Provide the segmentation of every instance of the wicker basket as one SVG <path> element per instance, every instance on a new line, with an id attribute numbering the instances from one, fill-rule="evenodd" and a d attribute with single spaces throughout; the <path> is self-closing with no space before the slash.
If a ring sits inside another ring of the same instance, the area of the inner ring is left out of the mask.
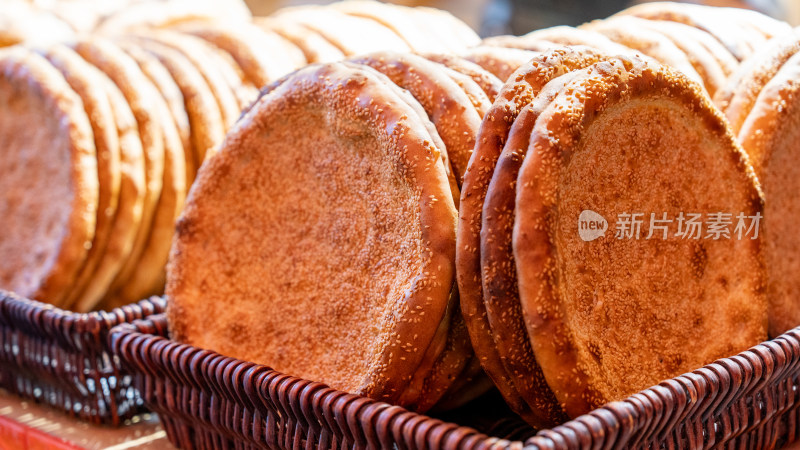
<path id="1" fill-rule="evenodd" d="M 598 449 L 660 447 L 669 448 L 774 448 L 797 439 L 800 360 L 800 328 L 744 352 L 664 382 L 621 401 L 615 402 L 553 429 L 533 432 L 505 409 L 487 407 L 485 398 L 439 419 L 409 412 L 402 408 L 337 391 L 322 384 L 284 375 L 268 368 L 167 340 L 167 322 L 162 314 L 114 328 L 109 335 L 110 345 L 135 377 L 134 383 L 149 407 L 158 412 L 172 442 L 182 448 L 392 448 L 465 449 L 519 447 L 550 449 Z"/>
<path id="2" fill-rule="evenodd" d="M 121 370 L 118 359 L 105 350 L 108 332 L 112 327 L 164 311 L 165 303 L 162 298 L 153 298 L 107 312 L 80 314 L 57 309 L 49 305 L 21 298 L 0 289 L 0 386 L 16 394 L 63 410 L 71 415 L 90 422 L 118 425 L 126 419 L 144 411 L 143 403 L 132 387 L 132 377 Z"/>

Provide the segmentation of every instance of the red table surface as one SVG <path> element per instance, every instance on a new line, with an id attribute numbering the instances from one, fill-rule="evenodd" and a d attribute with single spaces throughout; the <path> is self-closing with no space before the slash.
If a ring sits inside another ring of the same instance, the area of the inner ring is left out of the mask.
<path id="1" fill-rule="evenodd" d="M 48 407 L 24 400 L 0 389 L 0 450 L 41 450 L 45 449 L 60 450 L 92 450 L 96 449 L 119 450 L 135 449 L 139 450 L 174 449 L 169 442 L 155 415 L 147 415 L 134 419 L 127 425 L 117 428 L 98 426 L 84 423 L 66 416 L 62 413 Z"/>

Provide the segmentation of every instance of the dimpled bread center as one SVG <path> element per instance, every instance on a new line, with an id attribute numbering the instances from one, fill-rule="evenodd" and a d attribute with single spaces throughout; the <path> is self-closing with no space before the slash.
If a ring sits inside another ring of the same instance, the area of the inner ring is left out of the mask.
<path id="1" fill-rule="evenodd" d="M 53 265 L 60 249 L 60 243 L 66 230 L 74 194 L 71 182 L 70 148 L 66 128 L 48 113 L 50 106 L 34 91 L 22 93 L 17 86 L 9 86 L 8 81 L 0 81 L 0 104 L 4 105 L 0 113 L 0 142 L 2 146 L 3 175 L 0 179 L 0 217 L 14 217 L 14 220 L 4 221 L 2 229 L 3 237 L 0 241 L 0 255 L 7 256 L 0 259 L 0 284 L 4 287 L 20 293 L 30 293 L 38 287 L 41 279 Z"/>
<path id="2" fill-rule="evenodd" d="M 704 121 L 676 103 L 636 99 L 611 107 L 584 132 L 582 143 L 560 175 L 557 234 L 560 288 L 567 325 L 576 340 L 582 368 L 608 398 L 619 399 L 656 383 L 747 347 L 756 338 L 749 323 L 762 317 L 758 302 L 749 301 L 756 283 L 754 253 L 751 240 L 722 239 L 717 241 L 705 239 L 706 229 L 699 240 L 674 238 L 677 224 L 671 223 L 667 240 L 658 231 L 651 240 L 646 240 L 651 212 L 659 218 L 665 212 L 674 220 L 681 213 L 702 213 L 704 223 L 708 213 L 729 212 L 735 216 L 749 205 L 743 173 L 736 169 L 730 143 L 721 143 L 706 127 L 696 125 Z M 578 215 L 586 208 L 602 214 L 609 222 L 605 237 L 583 243 L 578 234 Z M 615 239 L 618 213 L 644 212 L 641 240 Z"/>
<path id="3" fill-rule="evenodd" d="M 227 267 L 226 271 L 199 271 L 208 300 L 207 317 L 186 319 L 208 330 L 207 341 L 193 344 L 212 348 L 223 354 L 262 363 L 289 374 L 322 382 L 350 392 L 358 390 L 365 374 L 388 343 L 380 338 L 404 307 L 404 287 L 409 286 L 422 267 L 419 197 L 400 176 L 384 143 L 371 130 L 324 115 L 311 107 L 296 106 L 298 110 L 285 113 L 296 127 L 282 125 L 247 134 L 241 148 L 258 147 L 235 161 L 220 185 L 224 191 L 204 198 L 203 209 L 217 215 L 204 218 L 204 250 L 212 267 Z M 218 298 L 236 299 L 237 306 L 214 301 Z M 225 240 L 214 239 L 215 230 L 224 228 Z"/>

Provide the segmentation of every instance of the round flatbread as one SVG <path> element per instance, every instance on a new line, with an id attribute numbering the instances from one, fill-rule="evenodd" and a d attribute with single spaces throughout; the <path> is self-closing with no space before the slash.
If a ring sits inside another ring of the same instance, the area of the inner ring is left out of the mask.
<path id="1" fill-rule="evenodd" d="M 800 214 L 800 206 L 796 194 L 800 177 L 797 170 L 797 141 L 800 128 L 800 95 L 798 81 L 800 74 L 800 54 L 796 53 L 789 58 L 763 87 L 745 115 L 738 133 L 739 141 L 747 152 L 766 196 L 764 236 L 764 256 L 767 273 L 767 297 L 769 301 L 769 335 L 773 337 L 800 325 L 800 281 L 796 276 L 800 263 L 800 238 L 794 230 Z"/>
<path id="2" fill-rule="evenodd" d="M 677 224 L 654 235 L 637 234 L 635 223 L 627 229 L 624 214 L 643 212 L 675 219 L 681 214 L 701 213 L 703 221 L 715 222 L 709 215 L 719 213 L 754 217 L 763 211 L 763 198 L 747 158 L 730 133 L 723 118 L 696 84 L 669 68 L 633 58 L 616 57 L 582 70 L 538 117 L 517 182 L 513 245 L 522 307 L 535 356 L 551 389 L 572 418 L 611 401 L 619 400 L 639 390 L 755 345 L 766 337 L 765 278 L 759 239 L 746 235 L 737 240 L 732 224 L 729 239 L 710 236 L 710 225 L 700 228 L 700 238 L 677 236 Z M 606 236 L 583 240 L 579 233 L 579 216 L 587 210 L 608 219 Z"/>
<path id="3" fill-rule="evenodd" d="M 164 175 L 164 148 L 163 133 L 161 125 L 162 119 L 151 107 L 159 97 L 157 90 L 140 69 L 137 63 L 111 41 L 94 38 L 90 40 L 77 41 L 74 48 L 83 58 L 106 74 L 117 86 L 124 96 L 136 120 L 139 136 L 141 140 L 145 164 L 145 193 L 140 225 L 132 248 L 110 284 L 102 288 L 102 284 L 95 280 L 92 298 L 84 298 L 78 306 L 83 310 L 90 308 L 84 301 L 97 300 L 107 293 L 118 288 L 123 280 L 118 276 L 128 272 L 130 266 L 137 263 L 146 243 L 150 228 L 161 194 Z"/>
<path id="4" fill-rule="evenodd" d="M 5 219 L 0 247 L 0 286 L 23 296 L 59 305 L 79 271 L 94 238 L 99 191 L 97 157 L 91 125 L 78 94 L 73 91 L 60 72 L 42 57 L 20 47 L 0 51 L 0 134 L 3 144 L 0 184 L 0 212 Z"/>
<path id="5" fill-rule="evenodd" d="M 525 325 L 518 292 L 516 268 L 512 248 L 512 236 L 517 176 L 520 165 L 524 160 L 530 134 L 537 117 L 552 101 L 559 92 L 574 76 L 574 71 L 590 64 L 594 58 L 590 57 L 584 60 L 568 58 L 564 61 L 552 61 L 554 78 L 550 81 L 547 72 L 539 77 L 548 84 L 532 87 L 539 90 L 534 101 L 525 107 L 516 119 L 510 130 L 487 190 L 482 215 L 480 254 L 483 302 L 492 339 L 505 371 L 513 381 L 515 389 L 530 406 L 543 420 L 532 425 L 541 427 L 549 422 L 550 426 L 564 421 L 567 417 L 546 382 L 535 357 Z"/>
<path id="6" fill-rule="evenodd" d="M 565 416 L 558 410 L 554 396 L 547 389 L 525 334 L 519 305 L 512 259 L 507 248 L 510 244 L 499 236 L 493 259 L 483 256 L 483 246 L 500 228 L 493 225 L 507 218 L 508 211 L 492 209 L 493 214 L 488 219 L 489 227 L 485 228 L 484 206 L 497 162 L 508 140 L 512 125 L 518 127 L 517 117 L 536 97 L 548 82 L 574 70 L 586 67 L 604 58 L 600 53 L 585 47 L 561 47 L 537 56 L 518 70 L 503 89 L 482 123 L 477 139 L 477 145 L 464 180 L 459 218 L 457 257 L 458 280 L 461 297 L 461 305 L 475 351 L 488 375 L 493 379 L 509 405 L 529 422 L 540 427 L 550 426 L 564 420 Z M 488 315 L 487 306 L 497 312 L 493 318 L 498 331 L 497 342 Z M 512 146 L 517 150 L 521 144 L 513 142 Z M 502 308 L 507 308 L 507 315 L 503 316 Z M 487 284 L 492 292 L 483 291 Z"/>
<path id="7" fill-rule="evenodd" d="M 102 259 L 113 228 L 113 219 L 116 214 L 120 191 L 120 150 L 116 124 L 109 100 L 103 83 L 108 80 L 103 73 L 87 62 L 72 50 L 62 45 L 53 45 L 42 52 L 51 64 L 56 67 L 71 87 L 80 97 L 92 128 L 97 155 L 97 173 L 99 185 L 98 204 L 94 238 L 78 275 L 63 298 L 65 306 L 71 307 L 94 274 L 98 264 Z"/>
<path id="8" fill-rule="evenodd" d="M 800 51 L 800 32 L 782 37 L 773 39 L 756 54 L 744 61 L 737 70 L 729 78 L 725 87 L 716 94 L 714 100 L 716 105 L 724 112 L 734 133 L 738 133 L 747 115 L 756 101 L 761 89 L 771 80 L 784 64 L 788 60 Z"/>
<path id="9" fill-rule="evenodd" d="M 333 63 L 303 68 L 258 100 L 230 132 L 219 150 L 202 168 L 177 227 L 167 276 L 168 316 L 174 339 L 233 356 L 266 364 L 285 373 L 318 380 L 339 389 L 392 402 L 397 399 L 413 375 L 444 316 L 454 279 L 455 226 L 456 214 L 441 156 L 417 113 L 387 85 L 390 81 L 372 70 Z"/>
<path id="10" fill-rule="evenodd" d="M 103 307 L 107 310 L 126 305 L 150 296 L 162 294 L 165 282 L 165 269 L 168 258 L 176 221 L 183 208 L 188 188 L 183 148 L 178 131 L 170 117 L 169 108 L 163 98 L 159 98 L 152 105 L 153 110 L 161 119 L 164 142 L 164 176 L 161 193 L 152 221 L 149 225 L 149 234 L 137 262 L 127 266 L 126 271 L 121 271 L 118 276 L 120 282 L 116 291 L 107 295 L 103 302 Z"/>

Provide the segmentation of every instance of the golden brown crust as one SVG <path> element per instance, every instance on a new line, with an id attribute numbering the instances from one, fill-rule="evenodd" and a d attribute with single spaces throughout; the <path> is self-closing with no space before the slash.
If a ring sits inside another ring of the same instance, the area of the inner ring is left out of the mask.
<path id="1" fill-rule="evenodd" d="M 476 64 L 494 75 L 499 79 L 504 82 L 521 66 L 532 59 L 537 53 L 531 51 L 513 48 L 495 47 L 481 45 L 466 50 L 460 55 L 467 60 Z"/>
<path id="2" fill-rule="evenodd" d="M 99 184 L 98 204 L 94 238 L 82 266 L 63 298 L 65 307 L 71 307 L 93 275 L 98 264 L 103 257 L 113 226 L 113 219 L 116 213 L 119 199 L 120 181 L 120 158 L 119 139 L 110 103 L 102 83 L 105 75 L 66 46 L 54 45 L 43 51 L 43 55 L 59 71 L 73 90 L 80 96 L 84 109 L 92 127 L 97 156 L 97 173 Z"/>
<path id="3" fill-rule="evenodd" d="M 169 317 L 174 338 L 236 357 L 265 363 L 287 373 L 321 381 L 344 390 L 390 401 L 396 400 L 411 377 L 444 314 L 454 277 L 455 211 L 441 157 L 417 115 L 374 71 L 334 63 L 303 68 L 256 102 L 228 135 L 219 152 L 202 167 L 178 226 L 168 270 Z M 316 288 L 310 279 L 326 279 L 325 287 Z"/>
<path id="4" fill-rule="evenodd" d="M 743 121 L 738 137 L 740 142 L 749 155 L 766 197 L 764 237 L 764 250 L 767 273 L 767 297 L 769 301 L 769 336 L 774 337 L 800 324 L 800 282 L 796 276 L 800 263 L 800 241 L 795 229 L 800 210 L 796 194 L 800 177 L 797 171 L 797 141 L 800 128 L 800 95 L 798 81 L 800 77 L 800 54 L 796 53 L 783 64 L 780 69 L 761 89 Z"/>
<path id="5" fill-rule="evenodd" d="M 789 35 L 773 39 L 750 58 L 742 62 L 738 69 L 729 78 L 725 87 L 715 95 L 714 102 L 724 113 L 730 124 L 732 131 L 737 134 L 755 102 L 761 90 L 775 75 L 786 61 L 800 50 L 800 34 L 794 33 Z"/>
<path id="6" fill-rule="evenodd" d="M 539 68 L 549 74 L 543 76 L 544 85 L 533 86 L 539 90 L 533 102 L 526 106 L 515 120 L 509 132 L 488 187 L 482 213 L 480 252 L 483 301 L 492 338 L 505 371 L 512 379 L 516 390 L 527 404 L 543 418 L 541 422 L 532 424 L 539 427 L 550 426 L 564 422 L 567 418 L 545 380 L 541 369 L 536 361 L 524 321 L 517 284 L 516 268 L 512 247 L 512 237 L 517 175 L 527 152 L 529 138 L 537 117 L 552 101 L 565 85 L 574 78 L 575 71 L 597 62 L 597 58 L 590 56 L 584 60 L 567 58 L 560 68 L 558 58 L 548 58 L 550 65 Z"/>
<path id="7" fill-rule="evenodd" d="M 461 57 L 453 55 L 443 54 L 425 54 L 425 58 L 443 65 L 449 68 L 472 78 L 474 82 L 480 86 L 487 96 L 490 102 L 494 102 L 504 83 L 494 75 L 480 66 Z"/>
<path id="8" fill-rule="evenodd" d="M 348 67 L 374 72 L 374 75 L 385 82 L 387 88 L 402 99 L 411 109 L 422 123 L 431 137 L 432 144 L 439 150 L 445 171 L 447 175 L 452 197 L 456 208 L 460 197 L 460 192 L 457 179 L 452 169 L 452 165 L 445 144 L 440 135 L 435 124 L 430 119 L 422 104 L 408 90 L 404 89 L 397 85 L 390 79 L 386 75 L 367 65 L 359 64 L 349 61 L 339 62 Z M 265 94 L 280 85 L 282 81 L 264 90 Z M 288 79 L 292 75 L 285 77 Z"/>
<path id="9" fill-rule="evenodd" d="M 452 170 L 459 185 L 471 155 L 481 118 L 466 93 L 445 73 L 446 69 L 417 55 L 380 52 L 349 60 L 352 62 L 369 66 L 385 75 L 401 88 L 408 90 L 423 107 L 436 128 L 444 143 Z"/>
<path id="10" fill-rule="evenodd" d="M 0 212 L 6 220 L 0 245 L 0 285 L 27 297 L 58 304 L 77 274 L 93 238 L 98 200 L 97 156 L 91 126 L 79 96 L 70 87 L 59 71 L 42 57 L 19 47 L 0 52 L 0 135 L 4 144 L 0 189 L 4 194 L 0 200 Z"/>
<path id="11" fill-rule="evenodd" d="M 640 60 L 618 58 L 596 64 L 578 74 L 538 118 L 518 179 L 513 244 L 521 301 L 536 357 L 552 390 L 569 415 L 573 417 L 675 375 L 752 346 L 765 337 L 766 323 L 763 268 L 759 239 L 685 240 L 673 236 L 663 239 L 617 239 L 611 235 L 585 243 L 578 236 L 578 215 L 582 209 L 592 209 L 610 218 L 609 230 L 616 229 L 613 218 L 625 211 L 664 211 L 674 218 L 679 211 L 730 211 L 753 215 L 763 210 L 762 196 L 747 157 L 728 130 L 726 123 L 699 88 L 675 71 Z M 703 341 L 703 346 L 686 344 Z"/>
<path id="12" fill-rule="evenodd" d="M 546 424 L 552 422 L 548 410 L 532 411 L 529 405 L 523 400 L 512 379 L 505 369 L 492 337 L 484 302 L 481 271 L 481 238 L 482 212 L 487 190 L 498 159 L 506 142 L 510 130 L 520 111 L 533 100 L 538 93 L 550 80 L 577 67 L 585 66 L 600 59 L 601 55 L 593 50 L 583 47 L 563 47 L 538 56 L 521 67 L 511 76 L 483 121 L 477 137 L 477 143 L 463 182 L 459 216 L 458 241 L 456 258 L 457 276 L 461 298 L 461 306 L 473 346 L 485 369 L 512 408 L 528 422 Z"/>
<path id="13" fill-rule="evenodd" d="M 458 354 L 453 355 L 454 349 L 452 345 L 457 336 L 452 335 L 451 320 L 453 312 L 457 307 L 452 304 L 458 301 L 457 286 L 454 279 L 447 310 L 431 343 L 428 347 L 422 360 L 411 379 L 405 386 L 398 402 L 405 404 L 410 408 L 422 411 L 428 408 L 431 403 L 426 401 L 427 391 L 434 381 L 448 382 L 441 379 L 441 372 L 447 368 L 442 366 L 442 359 L 453 363 Z M 457 206 L 460 192 L 448 157 L 445 145 L 435 125 L 429 118 L 421 103 L 407 90 L 402 88 L 394 83 L 384 74 L 368 66 L 345 61 L 340 64 L 362 71 L 373 72 L 375 76 L 384 81 L 385 86 L 405 102 L 422 122 L 430 135 L 433 145 L 440 150 L 440 154 L 446 170 L 453 199 Z M 273 85 L 266 93 L 279 86 L 282 82 Z M 456 327 L 455 332 L 460 332 Z M 449 385 L 442 388 L 447 389 Z M 436 391 L 431 394 L 436 395 Z"/>

